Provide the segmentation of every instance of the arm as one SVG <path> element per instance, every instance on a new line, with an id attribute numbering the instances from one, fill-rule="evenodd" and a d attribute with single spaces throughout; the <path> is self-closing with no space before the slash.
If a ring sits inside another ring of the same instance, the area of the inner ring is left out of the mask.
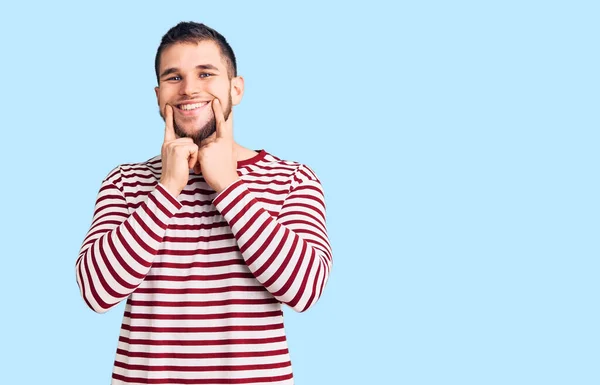
<path id="1" fill-rule="evenodd" d="M 328 279 L 332 264 L 332 255 L 326 229 L 324 195 L 321 185 L 314 173 L 305 166 L 301 166 L 296 173 L 295 180 L 278 216 L 272 216 L 252 194 L 241 179 L 236 181 L 221 192 L 214 200 L 214 204 L 228 222 L 236 239 L 241 252 L 249 268 L 259 282 L 281 302 L 286 303 L 299 313 L 311 307 L 320 297 Z"/>
<path id="2" fill-rule="evenodd" d="M 122 191 L 118 186 L 120 172 L 116 169 L 102 184 L 98 194 L 91 226 L 85 238 L 76 263 L 76 278 L 83 298 L 88 306 L 96 312 L 103 313 L 131 294 L 142 282 L 150 269 L 153 260 L 166 231 L 168 222 L 181 207 L 180 203 L 169 194 L 162 185 L 158 184 L 154 190 L 150 192 L 146 201 L 130 214 L 127 209 L 127 204 Z"/>

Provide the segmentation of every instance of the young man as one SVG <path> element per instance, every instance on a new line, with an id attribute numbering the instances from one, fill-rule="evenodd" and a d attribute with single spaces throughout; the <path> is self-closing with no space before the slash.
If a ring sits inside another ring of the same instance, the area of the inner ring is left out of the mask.
<path id="1" fill-rule="evenodd" d="M 263 150 L 257 152 L 243 147 L 234 141 L 232 107 L 241 101 L 244 90 L 244 79 L 237 75 L 235 56 L 225 38 L 201 23 L 180 23 L 167 32 L 158 49 L 155 62 L 158 85 L 155 90 L 160 111 L 166 123 L 161 155 L 142 163 L 121 165 L 108 174 L 100 188 L 90 229 L 83 243 L 76 265 L 76 277 L 83 299 L 94 311 L 102 313 L 127 298 L 112 378 L 112 384 L 293 384 L 293 374 L 284 329 L 281 304 L 285 304 L 302 313 L 318 300 L 326 284 L 332 264 L 332 256 L 326 230 L 324 195 L 317 176 L 306 165 L 280 159 Z"/>

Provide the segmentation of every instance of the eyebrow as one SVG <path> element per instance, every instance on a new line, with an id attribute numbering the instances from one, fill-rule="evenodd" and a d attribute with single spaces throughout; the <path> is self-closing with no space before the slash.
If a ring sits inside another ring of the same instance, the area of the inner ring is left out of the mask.
<path id="1" fill-rule="evenodd" d="M 203 70 L 212 70 L 218 72 L 219 72 L 219 69 L 215 66 L 211 64 L 201 64 L 196 66 L 196 69 Z M 160 78 L 162 79 L 163 77 L 173 73 L 179 72 L 179 69 L 175 67 L 167 68 L 167 69 L 161 73 Z"/>

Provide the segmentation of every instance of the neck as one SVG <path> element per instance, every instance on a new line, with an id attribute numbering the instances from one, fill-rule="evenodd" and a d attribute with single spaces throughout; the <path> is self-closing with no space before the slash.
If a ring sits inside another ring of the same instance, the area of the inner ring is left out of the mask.
<path id="1" fill-rule="evenodd" d="M 257 155 L 259 153 L 255 151 L 244 147 L 235 142 L 234 143 L 234 152 L 236 156 L 236 160 L 239 161 L 243 161 L 251 158 Z"/>

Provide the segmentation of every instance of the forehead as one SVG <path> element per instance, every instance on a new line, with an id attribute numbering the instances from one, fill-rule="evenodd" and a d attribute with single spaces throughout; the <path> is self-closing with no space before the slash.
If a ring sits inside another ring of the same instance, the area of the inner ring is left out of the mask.
<path id="1" fill-rule="evenodd" d="M 176 43 L 164 49 L 161 54 L 159 72 L 167 68 L 178 68 L 182 70 L 193 69 L 198 65 L 205 64 L 211 64 L 224 71 L 227 67 L 223 61 L 219 47 L 213 41 L 202 41 L 197 43 L 191 42 Z"/>

